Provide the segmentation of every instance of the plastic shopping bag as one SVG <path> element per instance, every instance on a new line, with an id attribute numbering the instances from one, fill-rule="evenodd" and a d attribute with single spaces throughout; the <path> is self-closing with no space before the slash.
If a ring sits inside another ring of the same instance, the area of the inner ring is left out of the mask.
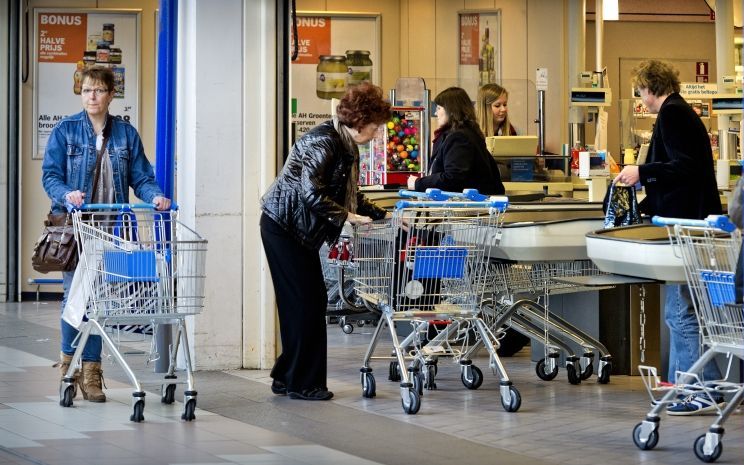
<path id="1" fill-rule="evenodd" d="M 89 288 L 86 282 L 85 275 L 85 267 L 79 263 L 75 270 L 72 282 L 69 291 L 65 307 L 62 314 L 62 318 L 72 326 L 79 329 L 83 321 L 90 295 Z"/>
<path id="2" fill-rule="evenodd" d="M 634 224 L 638 224 L 642 222 L 635 190 L 633 186 L 617 185 L 611 182 L 604 200 L 605 212 L 604 228 L 606 229 L 621 226 L 625 226 Z"/>

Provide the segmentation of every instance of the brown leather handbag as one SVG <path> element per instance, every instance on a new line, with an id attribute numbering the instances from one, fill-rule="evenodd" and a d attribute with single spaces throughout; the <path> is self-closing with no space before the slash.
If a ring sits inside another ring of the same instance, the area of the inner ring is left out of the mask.
<path id="1" fill-rule="evenodd" d="M 45 227 L 41 235 L 35 244 L 32 259 L 32 267 L 38 272 L 42 273 L 68 271 L 74 271 L 78 261 L 78 255 L 77 244 L 70 214 L 62 213 L 58 214 L 50 213 L 44 223 Z"/>
<path id="2" fill-rule="evenodd" d="M 39 273 L 74 271 L 78 262 L 78 251 L 76 237 L 72 222 L 72 217 L 70 213 L 50 213 L 44 223 L 45 227 L 41 235 L 35 244 L 32 259 L 32 267 Z M 97 152 L 97 157 L 94 177 L 92 198 L 95 199 L 100 176 L 102 157 L 106 150 L 109 134 L 105 133 L 101 147 Z"/>

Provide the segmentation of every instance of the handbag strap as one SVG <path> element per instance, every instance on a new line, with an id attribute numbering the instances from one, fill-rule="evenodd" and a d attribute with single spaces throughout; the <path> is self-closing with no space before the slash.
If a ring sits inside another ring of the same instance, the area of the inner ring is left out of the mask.
<path id="1" fill-rule="evenodd" d="M 97 155 L 94 178 L 90 201 L 93 202 L 95 201 L 98 186 L 100 179 L 100 175 L 102 159 L 103 155 L 106 151 L 107 145 L 109 138 L 111 129 L 110 126 L 112 122 L 110 116 L 107 116 L 106 124 L 102 132 L 103 139 L 102 144 L 100 150 L 97 150 Z"/>

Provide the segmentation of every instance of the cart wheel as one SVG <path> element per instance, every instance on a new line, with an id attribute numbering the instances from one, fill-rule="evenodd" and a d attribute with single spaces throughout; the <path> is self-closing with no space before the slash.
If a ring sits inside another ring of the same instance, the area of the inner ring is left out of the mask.
<path id="1" fill-rule="evenodd" d="M 544 358 L 537 362 L 536 369 L 536 373 L 538 377 L 542 380 L 547 381 L 551 381 L 557 376 L 558 372 L 558 368 L 557 364 L 551 372 L 545 372 L 546 366 L 546 359 Z"/>
<path id="2" fill-rule="evenodd" d="M 698 459 L 706 463 L 714 462 L 719 458 L 722 452 L 722 443 L 720 442 L 716 445 L 715 449 L 711 455 L 707 455 L 703 452 L 703 448 L 705 443 L 706 434 L 703 434 L 696 439 L 694 443 L 694 452 Z"/>
<path id="3" fill-rule="evenodd" d="M 411 388 L 412 389 L 408 389 L 408 406 L 402 398 L 401 401 L 404 413 L 413 415 L 419 411 L 421 403 L 421 399 L 418 393 L 415 389 Z"/>
<path id="4" fill-rule="evenodd" d="M 132 414 L 130 417 L 130 421 L 136 422 L 140 422 L 144 421 L 144 415 L 143 413 L 145 404 L 144 400 L 138 400 L 134 405 Z"/>
<path id="5" fill-rule="evenodd" d="M 184 412 L 181 417 L 181 419 L 187 421 L 191 421 L 195 419 L 196 399 L 189 399 L 186 403 L 184 407 Z"/>
<path id="6" fill-rule="evenodd" d="M 399 369 L 399 363 L 396 361 L 391 361 L 389 367 L 389 375 L 388 380 L 395 382 L 400 381 L 401 377 Z"/>
<path id="7" fill-rule="evenodd" d="M 411 372 L 410 374 L 413 385 L 413 389 L 420 395 L 418 396 L 423 396 L 424 378 L 423 373 L 416 371 L 418 372 Z"/>
<path id="8" fill-rule="evenodd" d="M 645 442 L 642 441 L 640 437 L 641 432 L 643 423 L 639 423 L 634 427 L 633 434 L 633 440 L 635 444 L 639 449 L 644 450 L 650 450 L 654 448 L 657 444 L 659 439 L 659 434 L 657 429 L 653 430 Z"/>
<path id="9" fill-rule="evenodd" d="M 362 393 L 364 398 L 374 398 L 376 395 L 376 382 L 374 377 L 372 373 L 362 373 L 363 378 L 362 383 L 363 392 Z"/>
<path id="10" fill-rule="evenodd" d="M 609 383 L 612 369 L 612 364 L 610 363 L 605 364 L 600 370 L 600 373 L 598 373 L 597 382 L 601 384 L 605 384 Z"/>
<path id="11" fill-rule="evenodd" d="M 161 403 L 168 404 L 172 404 L 175 399 L 175 394 L 176 384 L 168 384 L 165 388 L 163 395 L 161 397 Z"/>
<path id="12" fill-rule="evenodd" d="M 342 327 L 342 331 L 346 334 L 350 334 L 352 333 L 354 329 L 353 325 L 349 324 L 350 323 L 345 323 Z"/>
<path id="13" fill-rule="evenodd" d="M 365 321 L 364 320 L 360 320 L 357 322 L 357 326 L 361 328 L 362 327 L 364 327 L 365 323 Z"/>
<path id="14" fill-rule="evenodd" d="M 518 390 L 515 387 L 511 386 L 509 388 L 510 394 L 510 398 L 508 402 L 502 397 L 501 400 L 502 406 L 506 412 L 514 412 L 518 411 L 521 405 L 521 396 Z"/>
<path id="15" fill-rule="evenodd" d="M 64 407 L 71 407 L 73 404 L 73 400 L 75 396 L 75 389 L 73 385 L 66 387 L 60 400 L 60 405 Z"/>
<path id="16" fill-rule="evenodd" d="M 573 385 L 577 385 L 581 383 L 582 378 L 577 372 L 575 364 L 570 363 L 566 366 L 568 381 Z"/>
<path id="17" fill-rule="evenodd" d="M 429 390 L 433 390 L 437 388 L 436 382 L 434 381 L 437 372 L 435 364 L 429 364 L 425 366 L 426 373 L 425 378 L 425 383 L 424 387 Z"/>
<path id="18" fill-rule="evenodd" d="M 588 365 L 584 368 L 580 375 L 581 380 L 586 380 L 592 376 L 593 374 L 593 363 L 591 360 Z"/>
<path id="19" fill-rule="evenodd" d="M 478 389 L 481 385 L 483 381 L 483 373 L 477 366 L 471 365 L 470 366 L 471 377 L 466 376 L 468 372 L 467 366 L 463 371 L 461 375 L 461 380 L 465 387 L 472 390 Z"/>

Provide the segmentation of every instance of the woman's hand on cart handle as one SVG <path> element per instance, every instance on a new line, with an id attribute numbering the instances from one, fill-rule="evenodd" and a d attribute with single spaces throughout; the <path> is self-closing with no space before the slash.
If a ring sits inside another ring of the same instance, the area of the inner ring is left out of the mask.
<path id="1" fill-rule="evenodd" d="M 85 193 L 78 190 L 74 190 L 76 191 L 71 191 L 65 194 L 65 204 L 69 212 L 71 209 L 68 204 L 75 208 L 79 208 L 84 204 Z"/>
<path id="2" fill-rule="evenodd" d="M 363 224 L 367 224 L 372 222 L 372 218 L 371 218 L 367 216 L 358 215 L 351 212 L 349 212 L 346 221 L 354 225 Z"/>
<path id="3" fill-rule="evenodd" d="M 161 211 L 169 210 L 171 206 L 171 200 L 163 196 L 157 196 L 152 199 L 152 203 L 156 210 Z"/>

